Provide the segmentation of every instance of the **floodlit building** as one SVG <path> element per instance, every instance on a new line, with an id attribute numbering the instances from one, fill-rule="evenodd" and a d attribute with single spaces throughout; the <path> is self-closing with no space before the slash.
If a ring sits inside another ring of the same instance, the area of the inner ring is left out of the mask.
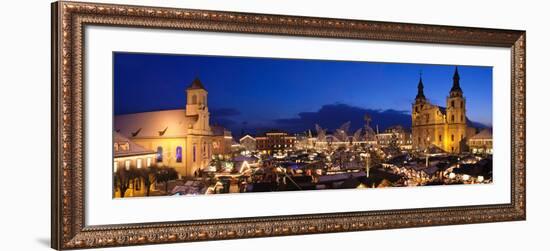
<path id="1" fill-rule="evenodd" d="M 468 126 L 468 119 L 466 115 L 466 101 L 460 86 L 460 77 L 458 72 L 458 68 L 455 68 L 452 87 L 446 99 L 446 107 L 438 106 L 430 103 L 425 96 L 423 91 L 424 87 L 421 75 L 418 85 L 418 92 L 416 96 L 415 101 L 412 105 L 412 148 L 418 150 L 423 150 L 433 145 L 451 153 L 459 153 L 466 150 L 466 145 L 467 139 L 475 134 L 475 129 Z"/>
<path id="2" fill-rule="evenodd" d="M 193 176 L 196 171 L 202 168 L 207 167 L 213 153 L 213 144 L 215 137 L 209 123 L 209 114 L 207 98 L 208 93 L 199 79 L 197 77 L 186 89 L 186 109 L 181 109 L 169 110 L 135 113 L 115 116 L 114 121 L 114 128 L 116 132 L 147 149 L 155 152 L 155 160 L 160 165 L 172 167 L 176 169 L 180 176 Z"/>
<path id="3" fill-rule="evenodd" d="M 250 135 L 247 134 L 239 139 L 240 146 L 246 150 L 249 151 L 255 151 L 256 149 L 256 139 Z"/>
<path id="4" fill-rule="evenodd" d="M 394 143 L 402 149 L 412 149 L 412 137 L 411 133 L 406 131 L 402 126 L 398 125 L 394 126 L 388 128 L 381 133 L 375 135 L 376 139 L 376 143 L 378 146 L 385 147 L 389 145 L 392 141 L 396 141 Z"/>
<path id="5" fill-rule="evenodd" d="M 216 155 L 225 155 L 230 154 L 232 150 L 231 148 L 233 140 L 232 134 L 231 131 L 230 131 L 225 128 L 221 126 L 216 125 L 211 127 L 213 135 L 212 142 L 212 153 Z"/>
<path id="6" fill-rule="evenodd" d="M 470 149 L 471 152 L 475 154 L 493 154 L 493 150 L 492 129 L 487 128 L 482 130 L 477 134 L 468 139 L 468 145 Z"/>
<path id="7" fill-rule="evenodd" d="M 125 168 L 127 171 L 131 168 L 135 168 L 139 169 L 145 167 L 149 167 L 155 164 L 156 160 L 156 152 L 145 148 L 143 146 L 139 145 L 118 133 L 114 132 L 113 152 L 114 156 L 113 165 L 113 172 L 117 172 L 118 168 Z"/>
<path id="8" fill-rule="evenodd" d="M 289 150 L 294 148 L 295 146 L 296 137 L 288 135 L 288 133 L 279 131 L 271 131 L 266 133 L 262 136 L 255 137 L 256 141 L 256 149 L 260 151 L 264 151 L 269 154 L 271 154 L 277 151 L 284 150 Z"/>

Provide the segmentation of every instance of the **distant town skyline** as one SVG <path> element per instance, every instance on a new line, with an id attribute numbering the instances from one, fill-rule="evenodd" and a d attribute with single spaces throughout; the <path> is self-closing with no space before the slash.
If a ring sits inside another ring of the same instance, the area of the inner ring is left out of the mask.
<path id="1" fill-rule="evenodd" d="M 185 108 L 185 88 L 198 76 L 207 90 L 212 125 L 220 125 L 232 130 L 235 137 L 242 133 L 258 133 L 271 129 L 281 129 L 293 133 L 315 128 L 314 124 L 333 130 L 345 122 L 350 121 L 352 129 L 364 126 L 363 117 L 366 112 L 372 117 L 372 126 L 380 125 L 380 130 L 395 124 L 411 127 L 410 111 L 416 94 L 420 72 L 423 79 L 425 96 L 433 103 L 443 106 L 452 84 L 455 65 L 437 65 L 295 59 L 258 58 L 214 56 L 150 54 L 114 52 L 114 115 L 150 111 Z M 459 66 L 461 84 L 466 100 L 467 113 L 470 120 L 488 126 L 492 126 L 492 66 Z"/>

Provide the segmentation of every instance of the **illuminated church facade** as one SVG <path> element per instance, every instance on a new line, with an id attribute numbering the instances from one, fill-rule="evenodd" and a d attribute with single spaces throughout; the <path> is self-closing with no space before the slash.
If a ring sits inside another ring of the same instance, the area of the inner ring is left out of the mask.
<path id="1" fill-rule="evenodd" d="M 207 99 L 208 93 L 199 79 L 197 77 L 186 89 L 186 104 L 185 109 L 166 110 L 119 115 L 114 117 L 114 130 L 138 145 L 155 152 L 155 161 L 156 165 L 174 167 L 181 177 L 197 175 L 198 170 L 208 166 L 212 156 L 217 150 L 212 148 L 220 144 L 214 144 L 218 138 L 225 140 L 232 140 L 226 135 L 216 136 L 209 123 L 210 117 Z"/>
<path id="2" fill-rule="evenodd" d="M 418 90 L 415 101 L 412 105 L 412 137 L 413 149 L 422 151 L 434 146 L 443 150 L 449 153 L 459 153 L 467 150 L 466 145 L 467 139 L 475 134 L 475 129 L 468 126 L 469 123 L 466 114 L 466 101 L 460 86 L 460 78 L 457 66 L 453 77 L 453 85 L 446 99 L 446 107 L 431 104 L 424 95 L 424 87 L 421 75 L 418 85 Z"/>

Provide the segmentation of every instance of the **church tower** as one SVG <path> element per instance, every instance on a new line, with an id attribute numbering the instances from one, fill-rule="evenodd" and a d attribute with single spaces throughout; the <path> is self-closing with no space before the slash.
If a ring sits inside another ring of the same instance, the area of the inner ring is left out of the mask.
<path id="1" fill-rule="evenodd" d="M 206 131 L 210 132 L 209 119 L 209 113 L 207 103 L 207 92 L 199 78 L 197 77 L 186 90 L 187 101 L 186 108 L 186 116 L 196 116 L 197 118 L 196 122 L 193 124 L 191 129 L 199 131 Z"/>
<path id="2" fill-rule="evenodd" d="M 460 78 L 458 70 L 456 66 L 453 78 L 453 84 L 451 89 L 447 98 L 447 102 L 446 117 L 448 126 L 448 130 L 445 150 L 449 152 L 455 153 L 459 153 L 463 150 L 466 133 L 467 124 L 466 117 L 466 101 L 463 95 L 462 90 L 460 86 Z"/>
<path id="3" fill-rule="evenodd" d="M 415 101 L 412 105 L 412 131 L 415 136 L 413 139 L 413 145 L 417 146 L 417 148 L 425 148 L 427 145 L 426 139 L 427 137 L 426 133 L 420 129 L 428 122 L 423 119 L 425 117 L 424 110 L 427 103 L 427 100 L 424 94 L 424 87 L 422 77 L 420 74 L 419 81 L 417 87 L 417 93 Z"/>

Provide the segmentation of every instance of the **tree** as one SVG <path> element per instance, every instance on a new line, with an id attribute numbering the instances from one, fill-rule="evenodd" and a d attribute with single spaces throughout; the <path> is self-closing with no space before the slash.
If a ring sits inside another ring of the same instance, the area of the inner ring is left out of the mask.
<path id="1" fill-rule="evenodd" d="M 144 168 L 138 169 L 139 176 L 142 180 L 143 179 L 146 191 L 146 196 L 150 196 L 150 190 L 152 185 L 157 181 L 158 177 L 158 169 L 155 167 L 146 167 L 148 168 Z"/>
<path id="2" fill-rule="evenodd" d="M 114 174 L 115 186 L 119 189 L 121 198 L 124 198 L 126 192 L 134 178 L 136 177 L 134 169 L 119 168 L 118 169 Z"/>
<path id="3" fill-rule="evenodd" d="M 397 134 L 394 133 L 393 132 L 389 143 L 387 149 L 388 147 L 388 153 L 392 155 L 393 156 L 399 155 L 400 153 L 400 147 L 399 147 Z"/>
<path id="4" fill-rule="evenodd" d="M 168 167 L 163 167 L 158 170 L 157 178 L 157 182 L 164 183 L 165 189 L 165 193 L 168 194 L 168 182 L 172 180 L 174 180 L 178 178 L 178 174 L 176 170 L 174 168 Z"/>

